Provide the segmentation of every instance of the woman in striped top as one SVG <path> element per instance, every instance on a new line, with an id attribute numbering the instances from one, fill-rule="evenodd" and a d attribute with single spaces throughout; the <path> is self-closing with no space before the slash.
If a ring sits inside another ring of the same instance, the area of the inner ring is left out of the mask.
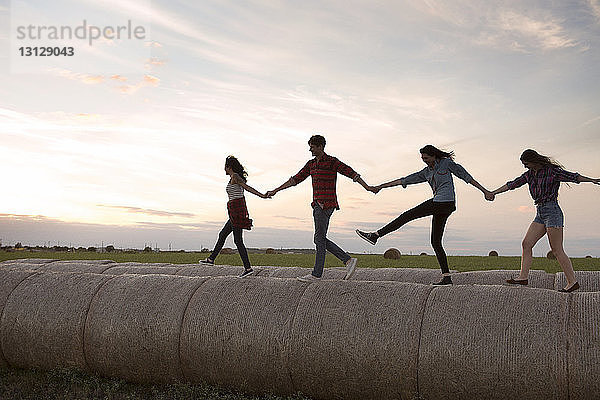
<path id="1" fill-rule="evenodd" d="M 226 188 L 229 200 L 227 204 L 229 219 L 218 235 L 218 239 L 213 251 L 207 259 L 200 261 L 203 264 L 214 265 L 215 260 L 222 248 L 227 237 L 233 232 L 235 243 L 244 266 L 244 271 L 239 277 L 245 277 L 251 275 L 253 271 L 250 264 L 247 250 L 243 242 L 242 229 L 250 230 L 252 226 L 252 221 L 249 217 L 244 195 L 244 189 L 262 198 L 269 198 L 266 194 L 262 194 L 247 184 L 247 173 L 239 161 L 233 156 L 227 156 L 225 164 L 225 173 L 231 177 Z"/>
<path id="2" fill-rule="evenodd" d="M 532 250 L 534 246 L 543 236 L 547 234 L 551 249 L 564 272 L 567 280 L 567 286 L 559 291 L 564 292 L 571 292 L 578 289 L 579 285 L 576 280 L 571 261 L 563 249 L 563 237 L 564 217 L 561 209 L 557 201 L 560 182 L 592 182 L 599 185 L 600 179 L 587 178 L 577 173 L 566 171 L 558 162 L 531 149 L 526 149 L 519 158 L 528 171 L 494 191 L 494 195 L 528 184 L 530 193 L 536 205 L 537 213 L 522 242 L 522 248 L 521 269 L 518 277 L 507 280 L 508 284 L 528 285 L 528 273 L 532 263 Z"/>

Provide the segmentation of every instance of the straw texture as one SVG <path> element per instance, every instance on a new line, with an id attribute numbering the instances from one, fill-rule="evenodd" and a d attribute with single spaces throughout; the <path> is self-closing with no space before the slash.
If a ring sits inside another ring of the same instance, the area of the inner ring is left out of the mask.
<path id="1" fill-rule="evenodd" d="M 474 284 L 485 285 L 507 285 L 506 280 L 512 277 L 516 277 L 520 273 L 516 270 L 486 270 L 484 271 L 473 271 L 457 273 L 452 275 L 453 283 L 459 285 L 470 285 Z M 547 273 L 541 270 L 530 270 L 529 277 L 528 287 L 532 288 L 553 289 L 554 287 L 555 275 Z"/>
<path id="2" fill-rule="evenodd" d="M 578 289 L 578 292 L 600 292 L 600 271 L 575 271 L 575 275 L 577 280 L 580 285 L 580 289 Z M 556 273 L 556 278 L 555 282 L 554 289 L 557 290 L 561 289 L 567 286 L 567 281 L 565 276 L 563 272 Z"/>
<path id="3" fill-rule="evenodd" d="M 236 276 L 241 274 L 244 270 L 244 266 L 237 266 L 219 265 L 215 266 L 205 265 L 195 264 L 197 265 L 187 265 L 182 267 L 177 271 L 177 275 L 184 276 L 203 276 L 207 277 L 214 276 Z"/>
<path id="4" fill-rule="evenodd" d="M 540 289 L 523 289 L 514 287 L 473 285 L 469 286 L 440 287 L 433 290 L 427 302 L 422 327 L 419 354 L 419 389 L 422 396 L 427 399 L 567 399 L 566 336 L 567 296 L 553 291 Z"/>
<path id="5" fill-rule="evenodd" d="M 69 272 L 92 273 L 100 274 L 104 272 L 112 266 L 116 264 L 111 261 L 107 262 L 104 260 L 98 260 L 96 262 L 91 262 L 87 261 L 69 261 L 53 262 L 41 265 L 38 271 L 61 272 Z M 92 261 L 96 261 L 96 260 L 89 260 Z"/>
<path id="6" fill-rule="evenodd" d="M 352 280 L 375 281 L 394 281 L 416 283 L 428 284 L 439 281 L 441 274 L 439 270 L 419 268 L 357 268 Z"/>
<path id="7" fill-rule="evenodd" d="M 595 293 L 574 293 L 570 295 L 562 295 L 569 298 L 568 341 L 569 400 L 581 400 L 600 397 L 600 292 Z"/>
<path id="8" fill-rule="evenodd" d="M 142 275 L 153 274 L 172 275 L 176 275 L 181 268 L 180 266 L 167 264 L 142 264 L 124 265 L 119 263 L 107 269 L 102 273 L 107 274 L 114 275 L 133 274 Z"/>
<path id="9" fill-rule="evenodd" d="M 417 361 L 420 326 L 426 298 L 433 287 L 408 283 L 386 282 L 321 281 L 310 284 L 298 306 L 289 347 L 289 366 L 295 390 L 316 398 L 331 399 L 412 399 L 417 393 Z"/>
<path id="10" fill-rule="evenodd" d="M 285 278 L 294 278 L 306 275 L 312 273 L 313 268 L 292 267 L 281 267 L 283 268 L 278 268 L 270 272 L 268 276 L 274 277 Z M 326 280 L 341 280 L 345 275 L 345 268 L 325 268 L 323 273 L 322 278 Z"/>
<path id="11" fill-rule="evenodd" d="M 7 260 L 1 263 L 0 264 L 16 264 L 20 263 L 33 264 L 43 264 L 56 261 L 60 261 L 59 260 L 53 259 L 15 259 L 11 260 Z"/>
<path id="12" fill-rule="evenodd" d="M 16 287 L 27 278 L 36 272 L 31 271 L 1 271 L 0 284 L 0 317 L 2 316 L 7 300 Z M 0 333 L 0 367 L 6 367 L 8 364 L 4 356 L 4 352 L 2 349 L 2 341 L 1 330 Z M 0 320 L 0 327 L 1 325 L 1 318 Z"/>
<path id="13" fill-rule="evenodd" d="M 18 285 L 7 300 L 0 324 L 0 336 L 4 354 L 10 365 L 20 367 L 35 367 L 49 369 L 59 367 L 74 367 L 86 369 L 83 345 L 84 324 L 90 302 L 97 290 L 112 277 L 94 274 L 38 273 L 27 278 Z"/>
<path id="14" fill-rule="evenodd" d="M 85 328 L 85 350 L 88 363 L 92 370 L 103 375 L 119 377 L 138 382 L 171 382 L 183 380 L 179 358 L 179 338 L 181 325 L 186 308 L 192 295 L 206 279 L 161 275 L 122 275 L 115 277 L 104 285 L 94 298 L 91 304 Z"/>
<path id="15" fill-rule="evenodd" d="M 299 300 L 306 289 L 306 285 L 294 279 L 214 277 L 208 280 L 197 291 L 190 302 L 183 324 L 181 338 L 181 360 L 186 379 L 193 381 L 203 381 L 251 392 L 293 393 L 286 351 L 292 324 Z"/>

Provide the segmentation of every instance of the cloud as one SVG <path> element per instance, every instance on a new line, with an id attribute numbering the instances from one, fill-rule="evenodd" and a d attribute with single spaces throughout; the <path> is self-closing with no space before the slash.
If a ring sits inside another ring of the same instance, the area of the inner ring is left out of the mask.
<path id="1" fill-rule="evenodd" d="M 127 81 L 127 77 L 122 76 L 122 75 L 115 74 L 110 77 L 111 80 L 116 80 L 122 82 L 123 82 Z"/>
<path id="2" fill-rule="evenodd" d="M 142 78 L 141 81 L 134 85 L 123 85 L 118 87 L 120 92 L 126 94 L 134 94 L 140 89 L 146 87 L 158 87 L 160 83 L 160 79 L 154 76 L 145 74 Z"/>
<path id="3" fill-rule="evenodd" d="M 521 213 L 525 213 L 529 214 L 535 211 L 535 209 L 530 206 L 519 206 L 517 209 L 517 211 Z"/>
<path id="4" fill-rule="evenodd" d="M 150 215 L 154 216 L 167 217 L 178 217 L 191 218 L 196 216 L 195 214 L 178 212 L 174 212 L 158 210 L 148 209 L 143 209 L 138 207 L 124 206 L 102 205 L 101 204 L 96 206 L 99 207 L 120 209 L 130 213 L 138 213 Z"/>
<path id="5" fill-rule="evenodd" d="M 50 72 L 54 72 L 61 77 L 81 82 L 85 84 L 98 84 L 104 82 L 105 80 L 104 76 L 100 75 L 91 75 L 83 73 L 79 73 L 64 69 L 54 69 Z"/>
<path id="6" fill-rule="evenodd" d="M 165 64 L 167 62 L 156 57 L 152 57 L 146 61 L 146 64 L 152 66 L 161 66 Z"/>
<path id="7" fill-rule="evenodd" d="M 599 22 L 600 20 L 600 0 L 587 0 L 587 4 L 588 4 L 593 14 L 597 19 Z"/>

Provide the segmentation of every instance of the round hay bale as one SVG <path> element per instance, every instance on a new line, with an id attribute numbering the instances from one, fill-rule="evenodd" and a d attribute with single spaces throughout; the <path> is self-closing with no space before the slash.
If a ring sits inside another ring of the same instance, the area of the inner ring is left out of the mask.
<path id="1" fill-rule="evenodd" d="M 56 261 L 60 261 L 59 260 L 53 259 L 38 259 L 33 258 L 29 259 L 17 259 L 9 260 L 2 262 L 2 264 L 6 263 L 7 264 L 15 264 L 19 263 L 32 264 L 43 264 Z"/>
<path id="2" fill-rule="evenodd" d="M 575 275 L 577 280 L 580 285 L 580 289 L 578 289 L 578 292 L 600 292 L 600 271 L 575 271 Z M 554 290 L 558 290 L 563 288 L 567 285 L 567 281 L 564 272 L 559 272 L 555 274 L 556 277 L 555 284 L 553 287 Z"/>
<path id="3" fill-rule="evenodd" d="M 4 263 L 0 266 L 0 270 L 3 271 L 19 271 L 17 270 L 26 271 L 35 271 L 40 269 L 44 264 L 36 263 L 30 263 L 20 262 L 18 263 Z"/>
<path id="4" fill-rule="evenodd" d="M 569 400 L 586 400 L 596 396 L 600 393 L 600 361 L 600 328 L 598 324 L 600 320 L 600 293 L 574 293 L 565 297 L 569 297 L 569 313 L 567 329 L 568 349 L 567 355 L 569 376 Z"/>
<path id="5" fill-rule="evenodd" d="M 566 314 L 568 297 L 554 291 L 500 286 L 463 286 L 455 285 L 451 287 L 439 287 L 433 290 L 427 301 L 422 325 L 419 358 L 419 387 L 421 397 L 431 399 L 534 399 L 567 398 L 566 331 Z"/>
<path id="6" fill-rule="evenodd" d="M 62 367 L 74 367 L 87 370 L 84 349 L 84 326 L 89 305 L 98 289 L 113 277 L 97 274 L 63 273 L 44 272 L 35 274 L 29 277 L 16 287 L 6 303 L 0 326 L 0 336 L 5 357 L 9 364 L 17 367 L 51 369 Z"/>
<path id="7" fill-rule="evenodd" d="M 202 276 L 206 277 L 215 276 L 236 276 L 241 274 L 244 270 L 243 266 L 236 266 L 222 265 L 214 266 L 208 265 L 194 264 L 192 265 L 187 265 L 183 266 L 177 271 L 176 275 L 183 276 Z"/>
<path id="8" fill-rule="evenodd" d="M 220 253 L 220 254 L 224 254 L 229 255 L 234 254 L 237 252 L 234 249 L 230 248 L 223 248 Z"/>
<path id="9" fill-rule="evenodd" d="M 152 274 L 175 275 L 181 268 L 181 266 L 164 264 L 166 265 L 155 264 L 137 265 L 130 266 L 118 264 L 115 266 L 113 266 L 107 269 L 103 272 L 104 274 L 117 275 L 130 274 L 145 275 Z"/>
<path id="10" fill-rule="evenodd" d="M 383 255 L 385 259 L 399 259 L 401 256 L 401 254 L 399 250 L 395 248 L 391 248 L 387 250 L 386 250 Z"/>
<path id="11" fill-rule="evenodd" d="M 493 250 L 489 252 L 488 256 L 493 257 L 498 257 L 499 255 L 497 251 Z"/>
<path id="12" fill-rule="evenodd" d="M 509 286 L 509 284 L 505 281 L 511 277 L 516 277 L 519 272 L 515 270 L 487 270 L 483 271 L 472 271 L 457 273 L 452 275 L 453 283 L 457 285 L 504 285 Z M 555 275 L 547 273 L 541 270 L 530 270 L 528 279 L 529 279 L 528 287 L 533 288 L 554 289 Z"/>
<path id="13" fill-rule="evenodd" d="M 6 271 L 2 270 L 0 273 L 0 316 L 2 316 L 6 302 L 11 294 L 17 286 L 27 278 L 34 274 L 34 271 Z M 6 361 L 2 347 L 2 341 L 1 330 L 0 333 L 0 367 L 4 367 L 8 366 L 8 362 Z M 2 320 L 0 320 L 0 327 L 2 324 Z"/>
<path id="14" fill-rule="evenodd" d="M 265 254 L 277 254 L 275 250 L 272 248 L 268 248 L 265 250 Z"/>
<path id="15" fill-rule="evenodd" d="M 124 275 L 115 277 L 104 285 L 94 298 L 90 306 L 85 331 L 85 350 L 90 369 L 102 375 L 118 377 L 138 382 L 173 382 L 183 380 L 179 358 L 179 340 L 181 324 L 187 306 L 193 294 L 207 278 L 186 277 L 159 275 Z M 209 301 L 206 307 L 214 306 Z"/>
<path id="16" fill-rule="evenodd" d="M 417 397 L 417 366 L 420 326 L 426 299 L 433 287 L 423 285 L 395 282 L 320 281 L 309 285 L 298 306 L 289 345 L 289 367 L 295 389 L 310 397 L 329 399 L 411 399 Z"/>
<path id="17" fill-rule="evenodd" d="M 421 251 L 420 256 L 426 256 L 429 255 L 425 252 L 422 252 Z"/>
<path id="18" fill-rule="evenodd" d="M 308 285 L 292 279 L 239 279 L 231 277 L 209 278 L 196 292 L 189 304 L 183 323 L 181 334 L 181 362 L 186 380 L 197 382 L 201 381 L 228 387 L 233 387 L 246 392 L 270 392 L 288 394 L 295 393 L 292 377 L 289 372 L 288 349 L 290 345 L 289 338 L 298 303 Z"/>
<path id="19" fill-rule="evenodd" d="M 108 269 L 116 263 L 89 263 L 86 261 L 79 261 L 75 262 L 71 261 L 69 262 L 55 262 L 44 264 L 38 269 L 39 271 L 58 272 L 70 272 L 91 273 L 95 273 L 100 274 L 104 272 Z"/>
<path id="20" fill-rule="evenodd" d="M 51 264 L 58 265 L 79 264 L 83 263 L 88 264 L 93 264 L 102 265 L 111 264 L 115 264 L 115 261 L 111 260 L 96 260 L 90 259 L 92 260 L 68 260 L 52 261 Z"/>
<path id="21" fill-rule="evenodd" d="M 294 278 L 309 274 L 311 274 L 314 268 L 290 267 L 282 267 L 276 269 L 269 274 L 270 277 L 289 278 Z M 345 275 L 345 269 L 337 268 L 325 268 L 322 277 L 323 279 L 332 280 L 332 279 L 339 280 L 343 279 Z"/>
<path id="22" fill-rule="evenodd" d="M 546 257 L 549 259 L 555 260 L 556 258 L 556 257 L 552 251 L 551 250 L 547 253 Z"/>
<path id="23" fill-rule="evenodd" d="M 594 258 L 590 255 L 586 255 L 585 258 L 592 259 L 590 258 Z"/>
<path id="24" fill-rule="evenodd" d="M 440 280 L 440 271 L 436 269 L 412 268 L 361 268 L 356 270 L 355 274 L 351 280 L 374 281 L 392 281 L 429 284 Z"/>

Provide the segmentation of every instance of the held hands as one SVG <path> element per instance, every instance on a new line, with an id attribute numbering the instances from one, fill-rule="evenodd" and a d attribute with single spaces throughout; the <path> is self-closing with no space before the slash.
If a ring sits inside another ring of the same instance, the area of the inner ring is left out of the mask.
<path id="1" fill-rule="evenodd" d="M 495 195 L 494 193 L 489 191 L 485 191 L 484 194 L 485 199 L 489 201 L 494 201 L 495 197 Z"/>
<path id="2" fill-rule="evenodd" d="M 274 190 L 270 190 L 272 191 L 267 191 L 264 198 L 272 198 L 276 193 L 276 191 Z"/>
<path id="3" fill-rule="evenodd" d="M 269 192 L 264 193 L 266 194 L 261 194 L 260 197 L 264 199 L 268 199 L 272 198 L 272 195 L 269 194 Z"/>
<path id="4" fill-rule="evenodd" d="M 382 189 L 378 186 L 368 186 L 367 190 L 375 194 L 376 194 Z"/>

